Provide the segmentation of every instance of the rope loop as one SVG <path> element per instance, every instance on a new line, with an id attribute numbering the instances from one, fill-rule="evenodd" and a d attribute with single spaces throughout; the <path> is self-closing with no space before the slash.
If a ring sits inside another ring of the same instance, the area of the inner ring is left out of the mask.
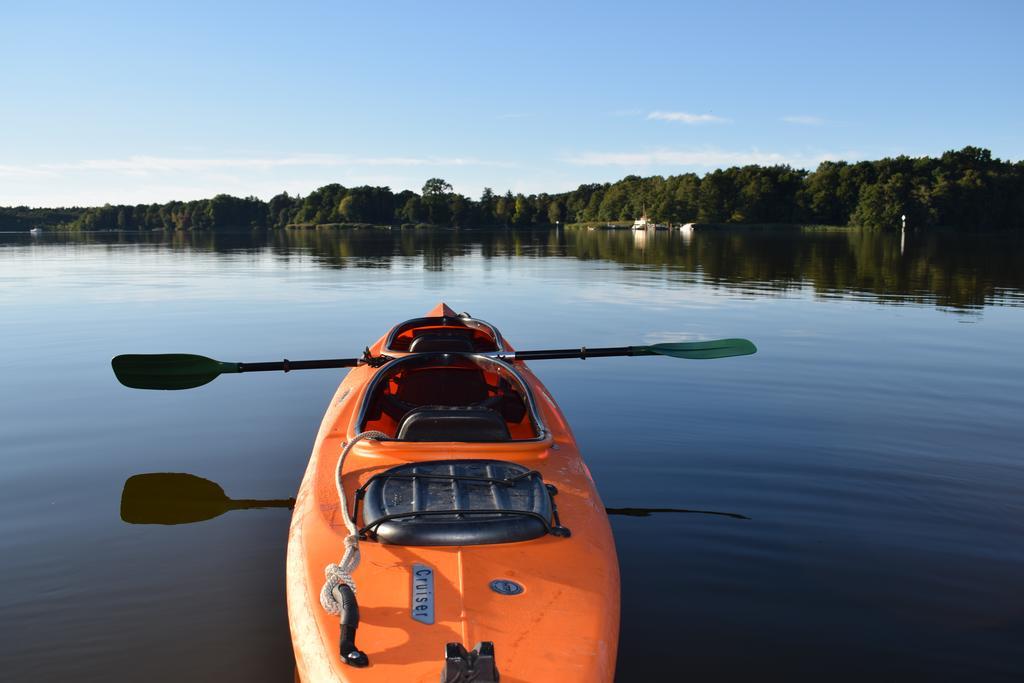
<path id="1" fill-rule="evenodd" d="M 326 580 L 320 595 L 321 606 L 330 614 L 340 614 L 340 607 L 333 591 L 341 584 L 348 585 L 355 594 L 356 585 L 352 575 L 360 563 L 359 539 L 358 530 L 349 510 L 342 482 L 343 466 L 345 459 L 356 443 L 363 439 L 371 439 L 379 441 L 390 440 L 391 436 L 379 431 L 372 430 L 358 434 L 344 446 L 337 465 L 335 483 L 342 519 L 349 533 L 344 540 L 344 552 L 340 561 L 326 566 L 324 571 Z"/>

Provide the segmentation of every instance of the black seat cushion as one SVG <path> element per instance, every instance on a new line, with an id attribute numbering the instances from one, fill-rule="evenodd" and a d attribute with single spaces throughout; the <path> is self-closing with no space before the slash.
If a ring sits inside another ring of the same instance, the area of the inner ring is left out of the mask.
<path id="1" fill-rule="evenodd" d="M 398 440 L 417 441 L 499 442 L 511 440 L 511 436 L 505 420 L 499 413 L 486 407 L 478 406 L 421 406 L 406 413 L 398 427 L 397 436 Z"/>
<path id="2" fill-rule="evenodd" d="M 441 333 L 419 335 L 410 343 L 409 352 L 473 352 L 474 348 L 471 338 L 462 333 L 457 335 Z"/>
<path id="3" fill-rule="evenodd" d="M 366 484 L 363 505 L 363 523 L 384 543 L 420 546 L 457 546 L 515 542 L 533 539 L 546 534 L 552 512 L 550 494 L 539 475 L 516 463 L 492 460 L 446 460 L 400 465 L 375 476 Z M 386 515 L 429 512 L 433 514 L 418 516 L 406 516 L 374 524 Z M 507 480 L 511 483 L 488 482 L 484 479 Z M 455 479 L 458 475 L 469 479 Z"/>

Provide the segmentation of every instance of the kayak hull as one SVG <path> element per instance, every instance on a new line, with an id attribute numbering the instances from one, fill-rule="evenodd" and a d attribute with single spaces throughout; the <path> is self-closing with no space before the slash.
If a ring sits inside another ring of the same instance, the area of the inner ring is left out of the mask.
<path id="1" fill-rule="evenodd" d="M 613 681 L 619 630 L 619 574 L 613 539 L 605 510 L 563 415 L 539 380 L 520 362 L 514 367 L 529 386 L 546 432 L 537 440 L 496 443 L 361 441 L 349 452 L 343 479 L 346 492 L 354 491 L 374 474 L 405 463 L 435 460 L 490 459 L 514 462 L 541 473 L 545 482 L 557 487 L 556 503 L 562 524 L 572 532 L 568 537 L 545 535 L 529 541 L 467 546 L 401 546 L 368 540 L 360 543 L 361 562 L 354 574 L 360 614 L 357 644 L 370 658 L 368 668 L 345 666 L 338 653 L 340 628 L 337 617 L 327 613 L 318 602 L 326 565 L 340 560 L 346 533 L 333 480 L 343 444 L 356 435 L 359 410 L 371 379 L 378 369 L 363 365 L 351 370 L 337 390 L 324 417 L 297 497 L 289 533 L 287 564 L 288 611 L 298 678 L 308 683 L 343 681 L 439 681 L 446 643 L 460 643 L 469 649 L 481 641 L 494 642 L 495 660 L 503 683 L 570 682 L 600 683 Z M 416 594 L 414 570 L 427 567 L 433 576 L 432 624 L 413 618 Z M 520 587 L 517 595 L 495 590 L 493 582 L 512 582 Z M 369 349 L 374 356 L 381 354 L 385 336 Z"/>

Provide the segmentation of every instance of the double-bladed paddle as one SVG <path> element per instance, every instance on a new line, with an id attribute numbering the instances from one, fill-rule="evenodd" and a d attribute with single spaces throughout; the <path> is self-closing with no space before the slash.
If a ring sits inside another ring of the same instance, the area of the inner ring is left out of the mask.
<path id="1" fill-rule="evenodd" d="M 273 508 L 293 508 L 295 498 L 267 500 L 234 500 L 228 497 L 220 485 L 212 481 L 187 473 L 147 473 L 134 475 L 125 482 L 120 505 L 121 519 L 128 523 L 166 525 L 195 523 L 215 518 L 231 510 Z M 635 517 L 646 517 L 653 513 L 687 513 L 722 516 L 746 520 L 750 518 L 737 513 L 671 508 L 630 508 L 605 508 L 608 514 Z"/>
<path id="2" fill-rule="evenodd" d="M 360 358 L 266 362 L 254 363 L 224 362 L 194 354 L 127 354 L 117 356 L 110 361 L 116 377 L 124 385 L 131 388 L 173 390 L 195 388 L 209 383 L 222 374 L 253 372 L 354 367 L 371 359 L 368 353 Z M 508 361 L 521 361 L 628 356 L 661 356 L 690 359 L 713 359 L 753 354 L 757 351 L 753 343 L 745 339 L 724 339 L 709 341 L 676 342 L 637 346 L 504 352 L 490 352 L 481 355 Z"/>

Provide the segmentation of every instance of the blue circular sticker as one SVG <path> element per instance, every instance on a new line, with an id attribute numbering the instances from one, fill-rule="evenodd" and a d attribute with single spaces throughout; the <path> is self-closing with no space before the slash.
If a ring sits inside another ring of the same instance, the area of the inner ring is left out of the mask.
<path id="1" fill-rule="evenodd" d="M 517 595 L 522 593 L 524 589 L 521 585 L 513 581 L 505 579 L 497 579 L 490 582 L 490 587 L 493 591 L 502 595 Z"/>

